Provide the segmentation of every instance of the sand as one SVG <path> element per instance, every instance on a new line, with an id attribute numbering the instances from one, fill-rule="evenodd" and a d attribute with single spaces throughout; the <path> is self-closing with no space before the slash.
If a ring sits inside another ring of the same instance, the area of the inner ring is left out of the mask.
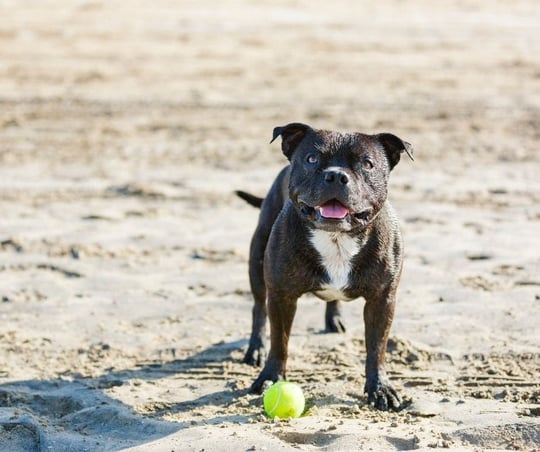
<path id="1" fill-rule="evenodd" d="M 540 85 L 540 4 L 534 0 L 500 0 L 325 2 L 303 0 L 210 2 L 200 1 L 8 1 L 0 2 L 0 306 L 0 451 L 93 450 L 173 451 L 311 450 L 540 450 Z M 405 400 L 406 409 L 396 414 L 370 409 L 363 393 L 365 359 L 361 299 L 345 305 L 346 334 L 324 335 L 323 302 L 308 295 L 300 301 L 290 344 L 289 378 L 303 386 L 309 411 L 301 419 L 273 422 L 263 415 L 261 397 L 245 393 L 259 370 L 240 363 L 250 330 L 251 297 L 247 275 L 248 247 L 259 213 L 232 193 L 238 188 L 263 196 L 285 160 L 277 143 L 269 144 L 273 127 L 300 120 L 319 128 L 397 134 L 415 146 L 415 162 L 403 159 L 391 175 L 389 196 L 400 217 L 406 248 L 405 263 L 388 357 L 388 373 Z"/>

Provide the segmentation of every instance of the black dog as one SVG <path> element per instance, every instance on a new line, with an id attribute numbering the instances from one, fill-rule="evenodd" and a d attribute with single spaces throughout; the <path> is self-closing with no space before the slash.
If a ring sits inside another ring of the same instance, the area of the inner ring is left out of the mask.
<path id="1" fill-rule="evenodd" d="M 280 172 L 264 200 L 243 192 L 237 193 L 251 204 L 261 206 L 259 222 L 251 243 L 249 267 L 250 283 L 254 298 L 252 333 L 244 362 L 259 366 L 266 358 L 266 317 L 270 318 L 271 346 L 264 368 L 251 387 L 252 392 L 262 392 L 265 382 L 285 379 L 288 343 L 298 298 L 304 293 L 311 293 L 328 302 L 326 313 L 326 326 L 328 331 L 344 331 L 338 300 L 350 300 L 360 297 L 365 298 L 364 317 L 367 355 L 365 391 L 368 395 L 368 401 L 380 409 L 400 409 L 400 399 L 386 376 L 384 365 L 388 336 L 394 313 L 395 297 L 402 266 L 402 242 L 397 218 L 387 199 L 387 185 L 390 171 L 399 162 L 402 151 L 412 157 L 412 146 L 394 135 L 386 133 L 374 135 L 316 130 L 305 124 L 294 123 L 274 129 L 272 142 L 281 134 L 282 150 L 291 163 Z"/>

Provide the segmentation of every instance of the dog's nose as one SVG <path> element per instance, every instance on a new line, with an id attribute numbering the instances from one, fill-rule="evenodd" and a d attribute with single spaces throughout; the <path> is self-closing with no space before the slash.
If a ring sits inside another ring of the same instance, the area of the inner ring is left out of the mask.
<path id="1" fill-rule="evenodd" d="M 349 179 L 348 175 L 344 172 L 340 170 L 330 169 L 329 169 L 324 172 L 324 181 L 330 184 L 336 183 L 344 185 L 348 185 Z"/>

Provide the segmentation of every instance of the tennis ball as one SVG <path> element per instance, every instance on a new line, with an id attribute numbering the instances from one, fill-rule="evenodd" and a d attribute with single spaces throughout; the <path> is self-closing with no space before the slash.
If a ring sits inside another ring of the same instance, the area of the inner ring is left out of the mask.
<path id="1" fill-rule="evenodd" d="M 293 418 L 299 417 L 303 413 L 305 405 L 305 399 L 301 387 L 294 383 L 286 381 L 278 381 L 271 386 L 265 391 L 263 401 L 266 414 L 271 418 L 279 417 L 280 419 Z"/>

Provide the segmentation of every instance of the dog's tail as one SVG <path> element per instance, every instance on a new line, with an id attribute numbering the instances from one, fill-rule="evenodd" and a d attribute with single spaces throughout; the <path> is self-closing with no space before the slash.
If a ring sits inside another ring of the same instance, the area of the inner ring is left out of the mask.
<path id="1" fill-rule="evenodd" d="M 264 198 L 261 198 L 243 191 L 238 190 L 234 193 L 249 204 L 257 208 L 261 207 L 264 200 Z"/>

